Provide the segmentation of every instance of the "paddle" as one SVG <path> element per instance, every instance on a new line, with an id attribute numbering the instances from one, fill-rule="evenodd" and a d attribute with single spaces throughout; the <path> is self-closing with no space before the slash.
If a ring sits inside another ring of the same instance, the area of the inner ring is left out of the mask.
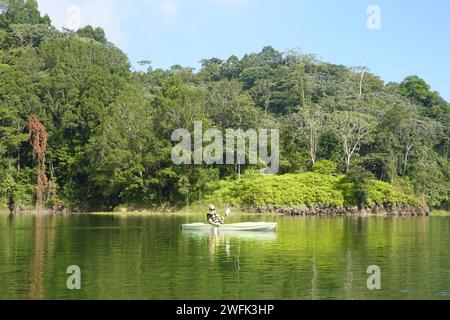
<path id="1" fill-rule="evenodd" d="M 222 217 L 222 222 L 223 220 L 222 224 L 224 224 L 226 219 L 227 219 L 231 212 L 231 209 L 229 208 L 227 209 L 226 209 L 225 213 L 225 217 Z"/>

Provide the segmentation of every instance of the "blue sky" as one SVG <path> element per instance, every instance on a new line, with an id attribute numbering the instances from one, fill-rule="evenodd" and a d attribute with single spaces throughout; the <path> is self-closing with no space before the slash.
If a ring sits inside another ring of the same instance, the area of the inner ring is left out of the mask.
<path id="1" fill-rule="evenodd" d="M 152 60 L 154 68 L 167 68 L 175 64 L 199 68 L 200 59 L 214 57 L 226 59 L 232 54 L 242 57 L 244 53 L 259 52 L 265 45 L 271 45 L 279 51 L 298 47 L 305 53 L 313 53 L 329 62 L 351 66 L 359 65 L 363 59 L 372 72 L 379 75 L 386 81 L 400 81 L 408 75 L 416 74 L 423 78 L 448 101 L 450 101 L 450 0 L 413 1 L 401 0 L 296 0 L 129 0 L 38 0 L 41 11 L 49 14 L 56 26 L 84 25 L 102 26 L 106 31 L 108 38 L 128 54 L 132 63 L 138 68 L 136 62 L 140 60 Z M 366 11 L 371 4 L 380 8 L 381 29 L 370 30 L 367 26 L 369 15 Z M 73 19 L 76 14 L 79 19 Z"/>

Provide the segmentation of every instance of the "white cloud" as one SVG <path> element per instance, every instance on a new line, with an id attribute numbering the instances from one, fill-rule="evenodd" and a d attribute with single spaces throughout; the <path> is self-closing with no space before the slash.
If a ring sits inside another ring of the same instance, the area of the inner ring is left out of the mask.
<path id="1" fill-rule="evenodd" d="M 172 21 L 177 18 L 179 14 L 177 4 L 172 0 L 164 0 L 161 5 L 161 9 L 163 18 L 166 20 Z"/>
<path id="2" fill-rule="evenodd" d="M 49 15 L 52 21 L 53 25 L 60 29 L 73 27 L 74 23 L 74 15 L 77 11 L 72 9 L 78 6 L 80 17 L 79 16 L 80 27 L 91 25 L 95 27 L 103 27 L 109 40 L 120 46 L 125 45 L 125 38 L 122 26 L 125 9 L 123 6 L 123 1 L 117 0 L 37 0 L 38 2 L 40 11 Z"/>
<path id="3" fill-rule="evenodd" d="M 241 9 L 247 6 L 249 1 L 250 0 L 207 0 L 207 2 L 219 7 L 229 9 Z"/>
<path id="4" fill-rule="evenodd" d="M 142 0 L 142 1 L 147 9 L 147 14 L 149 17 L 148 25 L 152 25 L 153 28 L 159 29 L 163 29 L 164 25 L 174 25 L 181 22 L 182 16 L 178 5 L 177 0 Z"/>
<path id="5" fill-rule="evenodd" d="M 40 12 L 48 14 L 57 28 L 67 28 L 72 29 L 76 26 L 82 27 L 89 24 L 95 27 L 102 27 L 105 31 L 108 39 L 123 49 L 129 46 L 129 39 L 124 32 L 131 27 L 141 28 L 141 31 L 155 35 L 168 32 L 181 34 L 186 37 L 191 37 L 195 32 L 185 21 L 182 10 L 183 6 L 196 3 L 201 5 L 205 9 L 217 8 L 221 10 L 240 10 L 246 7 L 251 0 L 190 0 L 185 2 L 181 0 L 136 0 L 132 1 L 114 0 L 38 0 Z M 79 11 L 79 18 L 73 15 Z"/>

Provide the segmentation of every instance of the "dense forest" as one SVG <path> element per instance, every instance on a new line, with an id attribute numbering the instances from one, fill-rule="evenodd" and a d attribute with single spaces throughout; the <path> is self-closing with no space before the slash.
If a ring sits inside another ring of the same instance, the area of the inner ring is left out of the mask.
<path id="1" fill-rule="evenodd" d="M 318 167 L 332 168 L 332 173 L 352 177 L 355 184 L 364 179 L 384 181 L 436 208 L 450 208 L 450 166 L 448 161 L 450 140 L 450 105 L 421 78 L 411 75 L 399 83 L 386 83 L 363 66 L 353 67 L 332 64 L 296 50 L 280 52 L 267 45 L 260 53 L 248 54 L 240 58 L 232 56 L 225 60 L 214 58 L 202 60 L 200 71 L 176 65 L 167 70 L 153 69 L 149 60 L 139 62 L 147 71 L 133 71 L 127 55 L 107 40 L 103 29 L 87 26 L 77 31 L 58 30 L 52 26 L 49 17 L 40 14 L 35 0 L 0 0 L 0 199 L 3 206 L 14 204 L 18 208 L 32 207 L 37 204 L 52 208 L 97 209 L 111 210 L 122 204 L 135 204 L 147 207 L 175 206 L 199 202 L 225 181 L 237 180 L 255 172 L 255 166 L 177 166 L 171 162 L 172 132 L 179 127 L 193 130 L 194 121 L 202 121 L 204 129 L 251 128 L 279 128 L 281 135 L 281 175 L 304 174 Z"/>

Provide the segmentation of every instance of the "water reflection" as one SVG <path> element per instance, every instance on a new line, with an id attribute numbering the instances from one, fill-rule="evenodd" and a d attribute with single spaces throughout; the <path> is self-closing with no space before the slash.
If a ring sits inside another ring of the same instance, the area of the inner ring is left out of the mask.
<path id="1" fill-rule="evenodd" d="M 197 221 L 199 217 L 163 215 L 144 217 L 129 217 L 77 215 L 64 217 L 48 216 L 11 216 L 0 214 L 0 299 L 231 299 L 449 299 L 448 281 L 450 273 L 450 222 L 448 218 L 412 219 L 295 218 L 274 216 L 273 221 L 279 223 L 278 232 L 180 232 L 180 225 Z M 65 269 L 74 263 L 83 269 L 82 291 L 67 291 Z M 369 291 L 366 287 L 367 276 L 366 271 L 369 265 L 379 265 L 382 270 L 382 291 Z M 233 222 L 267 220 L 267 216 L 261 217 L 236 216 Z"/>
<path id="2" fill-rule="evenodd" d="M 312 271 L 313 275 L 311 282 L 311 298 L 312 300 L 316 300 L 318 297 L 317 293 L 319 278 L 319 272 L 318 267 L 316 263 L 316 254 L 314 254 L 313 259 Z"/>
<path id="3" fill-rule="evenodd" d="M 44 289 L 45 267 L 47 259 L 47 254 L 49 243 L 53 242 L 53 236 L 54 234 L 53 229 L 46 229 L 46 221 L 52 225 L 53 219 L 48 219 L 41 215 L 37 215 L 34 219 L 34 255 L 31 257 L 28 271 L 29 277 L 28 291 L 26 297 L 29 299 L 43 299 L 45 295 Z"/>
<path id="4" fill-rule="evenodd" d="M 15 215 L 11 213 L 9 213 L 8 216 L 8 225 L 12 227 L 14 224 L 15 219 Z"/>
<path id="5" fill-rule="evenodd" d="M 183 231 L 182 233 L 184 237 L 190 240 L 202 242 L 207 240 L 210 263 L 214 261 L 217 255 L 224 256 L 227 258 L 236 257 L 235 264 L 236 269 L 239 269 L 239 257 L 241 250 L 241 242 L 264 242 L 264 243 L 277 241 L 277 234 L 274 232 L 256 232 L 234 231 L 220 232 L 216 229 L 212 229 L 212 231 Z M 232 248 L 234 248 L 234 252 L 232 252 Z"/>
<path id="6" fill-rule="evenodd" d="M 248 232 L 242 231 L 222 232 L 216 231 L 183 231 L 182 234 L 187 237 L 194 240 L 201 240 L 206 238 L 213 239 L 211 238 L 218 239 L 232 240 L 255 241 L 273 241 L 277 240 L 277 233 L 273 232 Z"/>

